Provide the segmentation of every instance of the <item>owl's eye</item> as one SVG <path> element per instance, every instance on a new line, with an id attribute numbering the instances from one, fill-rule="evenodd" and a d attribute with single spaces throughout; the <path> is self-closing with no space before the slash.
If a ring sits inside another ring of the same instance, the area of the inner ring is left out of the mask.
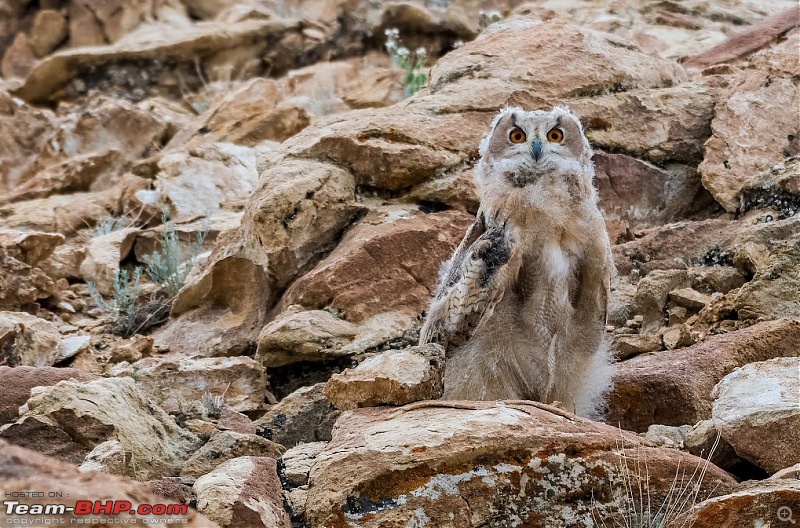
<path id="1" fill-rule="evenodd" d="M 509 134 L 509 138 L 512 143 L 518 144 L 524 142 L 526 139 L 526 134 L 522 130 L 518 128 L 514 128 Z"/>
<path id="2" fill-rule="evenodd" d="M 549 142 L 556 143 L 560 143 L 563 139 L 563 131 L 557 128 L 552 128 L 547 134 L 547 138 Z"/>

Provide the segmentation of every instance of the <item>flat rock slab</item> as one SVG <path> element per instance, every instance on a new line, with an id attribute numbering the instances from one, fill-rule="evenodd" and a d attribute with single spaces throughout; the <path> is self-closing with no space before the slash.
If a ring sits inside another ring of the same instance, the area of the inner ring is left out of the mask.
<path id="1" fill-rule="evenodd" d="M 624 504 L 625 479 L 632 477 L 624 462 L 632 452 L 640 463 L 647 464 L 652 499 L 661 501 L 675 478 L 677 466 L 695 468 L 705 461 L 672 449 L 657 447 L 633 434 L 574 415 L 554 407 L 530 402 L 438 402 L 415 403 L 401 408 L 373 408 L 345 411 L 337 422 L 331 443 L 318 455 L 311 469 L 305 518 L 310 528 L 351 526 L 366 527 L 402 527 L 420 525 L 451 527 L 505 527 L 512 518 L 522 526 L 547 526 L 553 528 L 592 524 L 592 515 L 610 524 Z M 721 470 L 709 464 L 700 494 L 707 496 L 714 487 L 720 494 L 736 483 Z"/>
<path id="2" fill-rule="evenodd" d="M 391 350 L 372 356 L 354 368 L 333 375 L 326 384 L 325 395 L 339 409 L 345 410 L 382 405 L 400 405 L 422 400 L 439 399 L 443 394 L 444 352 L 440 345 L 430 344 L 399 350 Z"/>
<path id="3" fill-rule="evenodd" d="M 253 411 L 261 409 L 264 404 L 267 380 L 264 370 L 257 362 L 248 357 L 233 357 L 169 359 L 165 357 L 156 356 L 143 359 L 118 370 L 112 371 L 115 375 L 133 376 L 140 388 L 161 407 L 169 412 L 177 411 L 184 402 L 201 400 L 206 392 L 212 396 L 222 396 L 226 406 L 236 411 Z"/>

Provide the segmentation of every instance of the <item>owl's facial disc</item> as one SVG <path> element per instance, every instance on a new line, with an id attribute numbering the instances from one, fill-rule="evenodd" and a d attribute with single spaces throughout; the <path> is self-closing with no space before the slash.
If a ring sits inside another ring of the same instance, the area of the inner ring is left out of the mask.
<path id="1" fill-rule="evenodd" d="M 509 108 L 500 113 L 493 123 L 492 131 L 481 141 L 480 151 L 482 162 L 486 168 L 485 173 L 487 178 L 500 178 L 512 186 L 519 188 L 537 184 L 544 177 L 552 175 L 580 172 L 582 165 L 591 154 L 591 150 L 582 132 L 579 121 L 564 108 L 557 107 L 551 112 L 537 110 L 528 112 L 518 108 Z"/>

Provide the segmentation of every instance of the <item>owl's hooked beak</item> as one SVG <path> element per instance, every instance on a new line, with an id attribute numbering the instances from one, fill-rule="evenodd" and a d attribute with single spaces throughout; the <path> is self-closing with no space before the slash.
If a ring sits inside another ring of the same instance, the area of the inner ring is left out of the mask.
<path id="1" fill-rule="evenodd" d="M 531 148 L 531 152 L 535 161 L 539 162 L 538 161 L 542 154 L 542 143 L 540 139 L 536 139 L 532 141 Z"/>

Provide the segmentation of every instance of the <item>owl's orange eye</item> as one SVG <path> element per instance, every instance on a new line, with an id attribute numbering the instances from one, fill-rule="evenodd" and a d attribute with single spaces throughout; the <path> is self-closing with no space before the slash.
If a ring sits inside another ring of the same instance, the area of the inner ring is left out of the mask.
<path id="1" fill-rule="evenodd" d="M 518 128 L 514 128 L 509 134 L 509 138 L 512 143 L 518 144 L 524 142 L 526 139 L 526 134 L 522 130 Z"/>
<path id="2" fill-rule="evenodd" d="M 563 139 L 563 131 L 557 128 L 549 130 L 547 137 L 548 141 L 555 143 L 560 143 Z"/>

